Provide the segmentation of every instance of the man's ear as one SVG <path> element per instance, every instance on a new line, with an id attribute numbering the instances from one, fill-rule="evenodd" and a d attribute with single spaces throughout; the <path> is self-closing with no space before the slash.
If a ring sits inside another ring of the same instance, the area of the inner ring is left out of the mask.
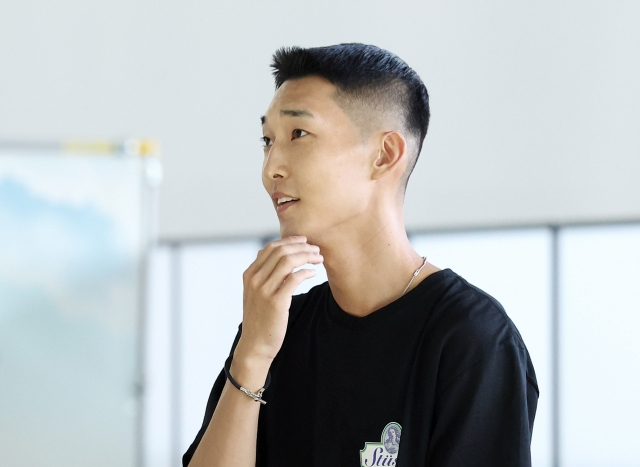
<path id="1" fill-rule="evenodd" d="M 407 157 L 407 143 L 403 135 L 396 131 L 390 131 L 382 134 L 380 141 L 379 153 L 374 163 L 372 179 L 377 180 L 392 172 L 404 173 Z"/>

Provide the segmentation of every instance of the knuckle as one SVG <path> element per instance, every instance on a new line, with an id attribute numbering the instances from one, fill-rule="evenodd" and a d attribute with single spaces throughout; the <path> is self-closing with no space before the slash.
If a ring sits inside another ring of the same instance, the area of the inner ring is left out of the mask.
<path id="1" fill-rule="evenodd" d="M 257 288 L 258 295 L 262 298 L 265 299 L 269 297 L 269 294 L 266 287 L 264 285 Z"/>
<path id="2" fill-rule="evenodd" d="M 285 252 L 298 251 L 299 247 L 299 244 L 284 244 L 282 245 L 281 246 L 281 251 Z"/>
<path id="3" fill-rule="evenodd" d="M 259 289 L 260 287 L 260 285 L 258 280 L 255 276 L 248 278 L 248 283 L 251 288 L 255 289 Z"/>

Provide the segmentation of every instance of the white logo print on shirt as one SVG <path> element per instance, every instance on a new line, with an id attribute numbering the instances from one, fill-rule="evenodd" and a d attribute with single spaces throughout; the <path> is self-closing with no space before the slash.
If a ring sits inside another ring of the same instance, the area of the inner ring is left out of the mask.
<path id="1" fill-rule="evenodd" d="M 381 442 L 366 442 L 364 447 L 360 452 L 360 457 L 361 467 L 387 467 L 396 465 L 396 460 L 399 448 L 401 432 L 401 425 L 395 422 L 391 422 L 386 425 L 382 432 L 381 438 Z"/>

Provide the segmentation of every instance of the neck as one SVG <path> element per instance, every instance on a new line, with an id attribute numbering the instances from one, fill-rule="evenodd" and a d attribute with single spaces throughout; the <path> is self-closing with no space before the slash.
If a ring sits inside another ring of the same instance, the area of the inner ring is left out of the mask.
<path id="1" fill-rule="evenodd" d="M 367 315 L 398 299 L 411 279 L 413 274 L 423 263 L 422 257 L 415 252 L 408 239 L 401 216 L 393 221 L 377 219 L 373 221 L 362 222 L 358 225 L 350 225 L 333 234 L 324 236 L 314 243 L 320 246 L 332 293 L 339 306 L 348 313 L 360 317 Z M 426 277 L 439 269 L 427 263 L 421 272 L 413 281 L 410 290 Z"/>

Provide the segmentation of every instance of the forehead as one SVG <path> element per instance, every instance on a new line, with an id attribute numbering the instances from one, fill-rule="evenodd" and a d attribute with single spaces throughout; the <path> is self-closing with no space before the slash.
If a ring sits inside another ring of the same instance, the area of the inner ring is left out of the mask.
<path id="1" fill-rule="evenodd" d="M 279 89 L 275 93 L 265 115 L 269 119 L 274 118 L 279 115 L 282 110 L 298 109 L 310 111 L 313 115 L 320 114 L 331 113 L 341 111 L 334 97 L 337 88 L 327 80 L 321 77 L 315 76 L 310 76 L 298 79 L 285 81 Z"/>

